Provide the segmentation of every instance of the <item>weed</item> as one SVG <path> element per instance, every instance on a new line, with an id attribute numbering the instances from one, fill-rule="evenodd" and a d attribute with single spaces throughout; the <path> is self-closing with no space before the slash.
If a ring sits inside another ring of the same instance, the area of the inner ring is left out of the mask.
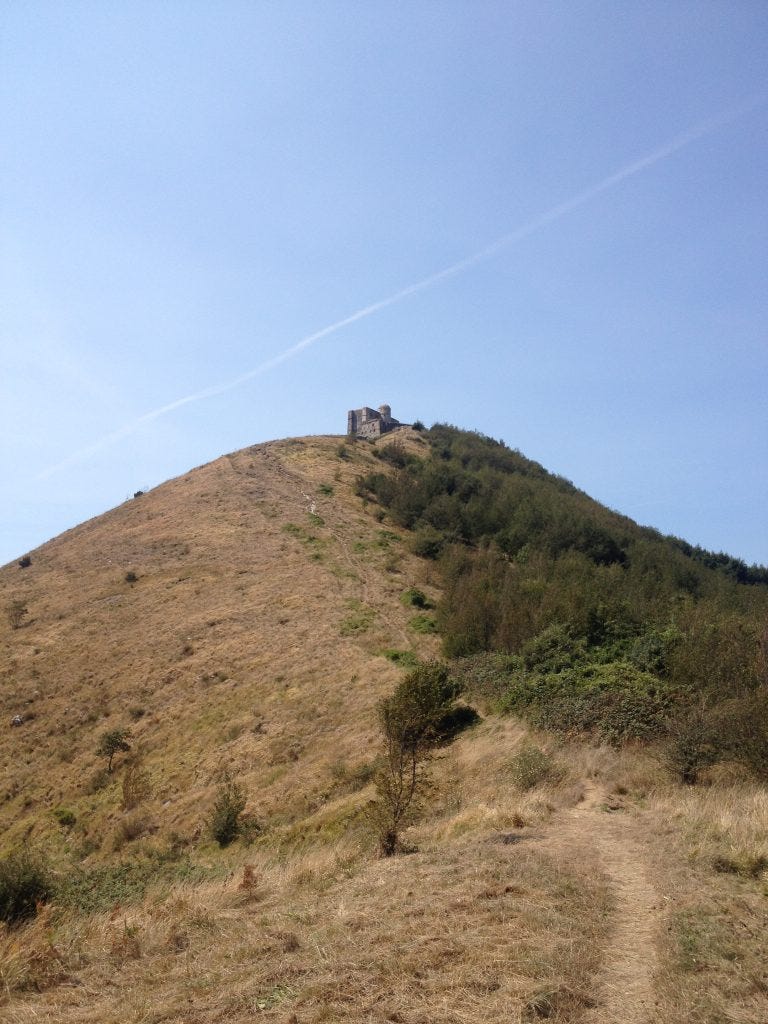
<path id="1" fill-rule="evenodd" d="M 334 487 L 326 483 L 319 485 L 318 489 L 318 493 L 328 497 L 332 496 L 334 492 Z"/>
<path id="2" fill-rule="evenodd" d="M 358 634 L 366 631 L 371 628 L 375 615 L 375 610 L 363 604 L 355 599 L 346 602 L 351 610 L 351 614 L 346 617 L 342 622 L 340 626 L 340 632 L 342 636 L 349 636 Z"/>
<path id="3" fill-rule="evenodd" d="M 137 582 L 138 578 L 137 574 L 132 570 L 125 573 L 124 580 L 127 584 L 132 584 Z"/>
<path id="4" fill-rule="evenodd" d="M 768 857 L 763 854 L 748 853 L 737 856 L 718 855 L 713 859 L 712 866 L 716 872 L 721 873 L 734 874 L 744 878 L 759 879 L 768 868 Z"/>
<path id="5" fill-rule="evenodd" d="M 34 915 L 38 905 L 45 902 L 53 893 L 53 884 L 48 866 L 40 855 L 25 849 L 21 849 L 11 853 L 0 862 L 0 921 L 12 924 Z"/>
<path id="6" fill-rule="evenodd" d="M 124 817 L 117 826 L 112 838 L 112 850 L 118 853 L 126 843 L 132 842 L 146 834 L 152 829 L 152 823 L 145 815 L 133 813 Z"/>
<path id="7" fill-rule="evenodd" d="M 373 780 L 376 770 L 375 762 L 362 762 L 350 768 L 343 760 L 338 760 L 331 765 L 330 772 L 335 785 L 341 791 L 351 793 L 361 790 Z"/>
<path id="8" fill-rule="evenodd" d="M 509 773 L 513 783 L 518 789 L 525 792 L 534 788 L 546 782 L 555 783 L 561 781 L 565 777 L 566 771 L 564 767 L 558 763 L 552 755 L 531 744 L 526 744 L 509 762 Z"/>
<path id="9" fill-rule="evenodd" d="M 438 633 L 437 623 L 432 617 L 424 615 L 416 615 L 411 618 L 408 624 L 415 632 L 426 635 Z"/>
<path id="10" fill-rule="evenodd" d="M 148 772 L 138 759 L 128 764 L 122 779 L 122 805 L 125 810 L 131 810 L 150 798 L 152 794 L 151 780 Z"/>
<path id="11" fill-rule="evenodd" d="M 55 819 L 62 828 L 69 829 L 73 828 L 77 820 L 76 815 L 70 809 L 63 807 L 58 807 L 52 812 Z"/>
<path id="12" fill-rule="evenodd" d="M 380 653 L 386 658 L 402 668 L 415 669 L 418 665 L 418 659 L 414 652 L 408 650 L 392 649 L 385 649 Z"/>
<path id="13" fill-rule="evenodd" d="M 17 599 L 10 601 L 6 608 L 7 619 L 12 629 L 19 629 L 24 625 L 28 615 L 28 608 L 24 600 Z"/>

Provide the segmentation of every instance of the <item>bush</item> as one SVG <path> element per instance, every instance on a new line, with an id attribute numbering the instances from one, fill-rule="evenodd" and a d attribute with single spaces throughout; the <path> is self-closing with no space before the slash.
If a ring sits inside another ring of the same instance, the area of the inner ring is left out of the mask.
<path id="1" fill-rule="evenodd" d="M 209 821 L 209 831 L 221 848 L 230 844 L 237 838 L 241 831 L 241 825 L 240 818 L 245 808 L 247 801 L 245 790 L 227 774 L 218 788 L 217 795 Z"/>
<path id="2" fill-rule="evenodd" d="M 54 817 L 62 828 L 71 829 L 75 825 L 77 820 L 74 812 L 67 808 L 63 807 L 59 807 L 52 812 Z"/>
<path id="3" fill-rule="evenodd" d="M 132 810 L 144 801 L 150 798 L 152 794 L 151 780 L 149 774 L 140 761 L 136 760 L 128 764 L 122 779 L 122 805 L 124 810 Z"/>
<path id="4" fill-rule="evenodd" d="M 26 603 L 22 600 L 16 599 L 9 602 L 6 608 L 8 621 L 12 629 L 19 629 L 24 624 L 28 614 L 28 609 Z"/>
<path id="5" fill-rule="evenodd" d="M 546 675 L 520 672 L 512 675 L 509 685 L 500 702 L 500 710 L 522 714 L 539 727 L 572 734 L 587 733 L 614 745 L 633 739 L 648 740 L 667 733 L 669 716 L 675 700 L 675 693 L 654 676 L 642 672 L 626 661 L 606 664 L 591 664 Z"/>
<path id="6" fill-rule="evenodd" d="M 425 429 L 424 423 L 420 420 L 417 419 L 412 425 L 413 430 L 421 432 Z"/>
<path id="7" fill-rule="evenodd" d="M 131 584 L 136 583 L 138 578 L 136 573 L 133 571 L 127 571 L 124 577 L 124 582 Z"/>
<path id="8" fill-rule="evenodd" d="M 401 600 L 404 605 L 426 610 L 434 607 L 428 599 L 424 592 L 417 588 L 411 587 L 402 594 Z"/>
<path id="9" fill-rule="evenodd" d="M 411 540 L 410 546 L 413 553 L 420 557 L 434 560 L 438 558 L 442 551 L 445 545 L 445 538 L 443 534 L 431 527 L 427 526 L 419 529 L 415 532 Z"/>
<path id="10" fill-rule="evenodd" d="M 553 756 L 533 745 L 526 745 L 509 761 L 509 769 L 511 778 L 515 786 L 522 791 L 527 791 L 545 782 L 561 782 L 565 775 L 565 768 L 557 762 Z"/>
<path id="11" fill-rule="evenodd" d="M 153 826 L 150 819 L 140 813 L 130 813 L 119 821 L 112 838 L 112 848 L 114 852 L 120 851 L 126 843 L 132 842 L 151 831 Z"/>
<path id="12" fill-rule="evenodd" d="M 664 764 L 683 784 L 694 785 L 697 781 L 702 770 L 715 764 L 722 758 L 722 752 L 719 748 L 718 740 L 705 713 L 701 711 L 689 711 L 670 725 L 670 741 L 664 752 Z"/>
<path id="13" fill-rule="evenodd" d="M 0 862 L 0 920 L 12 924 L 34 915 L 38 904 L 43 903 L 53 894 L 53 883 L 46 862 L 38 855 L 25 849 L 13 852 Z"/>
<path id="14" fill-rule="evenodd" d="M 25 555 L 19 560 L 18 564 L 20 568 L 25 568 L 29 567 L 32 563 L 31 557 L 29 555 Z"/>

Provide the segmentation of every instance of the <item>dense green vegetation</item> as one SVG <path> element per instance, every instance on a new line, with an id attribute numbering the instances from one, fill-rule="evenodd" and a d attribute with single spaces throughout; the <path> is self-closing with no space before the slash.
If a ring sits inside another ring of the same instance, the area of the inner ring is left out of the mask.
<path id="1" fill-rule="evenodd" d="M 469 678 L 493 676 L 495 698 L 501 707 L 521 711 L 545 727 L 594 732 L 613 742 L 679 732 L 692 706 L 703 707 L 713 730 L 723 725 L 715 710 L 730 701 L 733 722 L 744 722 L 739 707 L 765 708 L 760 689 L 768 686 L 768 570 L 664 536 L 600 505 L 567 481 L 493 439 L 438 424 L 422 435 L 430 444 L 427 456 L 419 459 L 396 442 L 379 450 L 383 469 L 358 479 L 358 494 L 385 507 L 394 522 L 413 531 L 413 551 L 439 561 L 444 580 L 444 598 L 437 615 L 447 657 L 462 658 Z M 751 739 L 731 738 L 728 756 L 756 751 L 755 722 L 750 722 Z"/>

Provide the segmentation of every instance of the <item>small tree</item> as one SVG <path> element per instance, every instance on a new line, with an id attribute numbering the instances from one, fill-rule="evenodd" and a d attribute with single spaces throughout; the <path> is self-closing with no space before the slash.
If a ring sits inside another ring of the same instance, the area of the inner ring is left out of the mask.
<path id="1" fill-rule="evenodd" d="M 431 750 L 441 738 L 440 724 L 449 711 L 459 688 L 450 681 L 447 668 L 435 661 L 420 666 L 409 673 L 390 697 L 379 702 L 378 715 L 384 743 L 384 749 L 376 779 L 377 797 L 371 807 L 371 816 L 379 834 L 379 848 L 382 856 L 392 856 L 402 850 L 400 835 L 412 818 L 423 779 L 424 767 Z"/>
<path id="2" fill-rule="evenodd" d="M 247 801 L 245 790 L 227 772 L 218 788 L 217 795 L 209 821 L 209 828 L 213 837 L 222 848 L 228 845 L 240 834 L 241 828 L 240 816 L 245 808 Z"/>
<path id="3" fill-rule="evenodd" d="M 128 740 L 131 735 L 129 729 L 123 728 L 118 728 L 104 733 L 101 737 L 96 753 L 108 759 L 107 769 L 108 773 L 112 772 L 113 757 L 120 752 L 128 752 L 131 748 Z"/>

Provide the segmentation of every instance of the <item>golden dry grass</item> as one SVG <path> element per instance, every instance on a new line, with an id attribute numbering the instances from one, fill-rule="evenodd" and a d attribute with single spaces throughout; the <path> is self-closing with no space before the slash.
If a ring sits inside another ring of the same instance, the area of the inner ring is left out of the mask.
<path id="1" fill-rule="evenodd" d="M 48 850 L 62 874 L 79 864 L 92 871 L 122 864 L 144 870 L 143 895 L 102 900 L 102 909 L 80 914 L 71 905 L 46 907 L 30 925 L 0 931 L 0 1021 L 93 1024 L 338 1021 L 431 1024 L 532 1021 L 764 1024 L 768 1017 L 768 977 L 765 957 L 768 806 L 764 789 L 722 777 L 695 791 L 673 784 L 650 752 L 565 743 L 491 716 L 433 757 L 420 820 L 406 836 L 419 852 L 389 861 L 376 860 L 364 809 L 373 792 L 364 772 L 376 750 L 374 705 L 402 676 L 381 652 L 391 648 L 433 657 L 440 640 L 412 629 L 400 595 L 413 584 L 439 597 L 430 564 L 410 556 L 402 534 L 353 495 L 354 476 L 378 465 L 368 444 L 349 445 L 347 458 L 338 458 L 339 438 L 307 438 L 262 445 L 219 459 L 56 539 L 32 554 L 32 566 L 0 569 L 0 608 L 15 599 L 27 602 L 31 621 L 17 630 L 0 621 L 0 701 L 5 720 L 22 713 L 24 726 L 0 728 L 0 847 L 32 842 Z M 248 812 L 268 826 L 255 843 L 219 850 L 203 828 L 222 771 L 231 771 L 249 792 Z M 98 738 L 105 730 L 129 724 L 152 789 L 124 811 L 123 758 L 105 785 L 96 785 Z M 524 792 L 515 782 L 512 759 L 525 743 L 548 751 L 559 770 Z M 69 809 L 77 822 L 62 826 L 52 812 Z"/>
<path id="2" fill-rule="evenodd" d="M 115 785 L 89 793 L 89 782 L 103 765 L 95 753 L 99 736 L 107 729 L 129 725 L 152 777 L 161 829 L 193 833 L 220 769 L 226 767 L 243 778 L 259 813 L 288 820 L 304 814 L 328 786 L 328 765 L 340 758 L 358 758 L 370 743 L 374 702 L 394 685 L 400 671 L 379 653 L 387 648 L 412 649 L 427 657 L 437 650 L 437 639 L 408 629 L 408 610 L 396 599 L 411 584 L 428 585 L 422 564 L 406 552 L 397 532 L 376 523 L 351 491 L 355 475 L 373 462 L 368 444 L 353 446 L 349 460 L 337 458 L 338 438 L 313 438 L 257 446 L 206 465 L 61 536 L 32 554 L 32 565 L 23 571 L 13 564 L 0 572 L 0 609 L 14 598 L 27 602 L 31 621 L 19 630 L 0 620 L 0 705 L 6 721 L 21 713 L 24 726 L 0 729 L 0 764 L 5 782 L 0 798 L 3 846 L 30 836 L 53 843 L 58 831 L 49 813 L 60 805 L 72 809 L 93 843 L 106 843 L 118 820 Z M 351 634 L 343 629 L 352 608 L 371 608 L 370 625 Z M 135 584 L 124 581 L 128 571 L 137 575 Z"/>

